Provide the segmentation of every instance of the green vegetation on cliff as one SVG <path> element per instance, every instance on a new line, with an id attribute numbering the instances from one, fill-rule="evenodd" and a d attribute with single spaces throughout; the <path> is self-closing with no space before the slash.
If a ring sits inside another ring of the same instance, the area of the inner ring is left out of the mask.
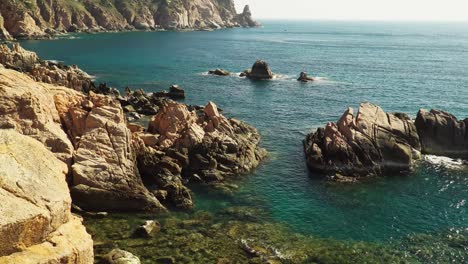
<path id="1" fill-rule="evenodd" d="M 0 6 L 0 33 L 6 32 L 16 38 L 45 38 L 60 33 L 81 31 L 88 32 L 135 30 L 176 29 L 211 29 L 242 26 L 249 27 L 258 25 L 252 19 L 249 11 L 242 14 L 237 14 L 232 0 L 197 0 L 193 1 L 185 0 L 29 0 L 25 1 L 11 0 L 4 0 Z M 5 33 L 0 35 L 0 39 L 7 39 Z M 1 16 L 6 20 L 2 23 Z"/>

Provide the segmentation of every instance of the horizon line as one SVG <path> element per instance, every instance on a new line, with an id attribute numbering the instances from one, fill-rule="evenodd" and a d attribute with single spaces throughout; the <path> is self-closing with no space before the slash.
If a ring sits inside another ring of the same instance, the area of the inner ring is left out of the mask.
<path id="1" fill-rule="evenodd" d="M 280 18 L 268 17 L 254 17 L 254 19 L 259 21 L 263 20 L 290 21 L 322 21 L 341 22 L 339 21 L 346 22 L 440 22 L 451 23 L 449 22 L 456 23 L 468 23 L 468 19 L 455 19 L 451 20 L 443 19 L 381 19 L 365 18 L 361 19 L 351 18 L 290 18 L 284 17 Z"/>

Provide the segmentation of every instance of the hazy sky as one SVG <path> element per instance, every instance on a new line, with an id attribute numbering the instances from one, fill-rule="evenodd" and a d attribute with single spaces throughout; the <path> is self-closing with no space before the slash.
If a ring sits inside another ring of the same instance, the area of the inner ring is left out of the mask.
<path id="1" fill-rule="evenodd" d="M 245 4 L 249 4 L 254 17 L 259 18 L 317 19 L 351 20 L 427 20 L 468 21 L 468 0 L 235 0 L 238 9 L 240 12 Z"/>

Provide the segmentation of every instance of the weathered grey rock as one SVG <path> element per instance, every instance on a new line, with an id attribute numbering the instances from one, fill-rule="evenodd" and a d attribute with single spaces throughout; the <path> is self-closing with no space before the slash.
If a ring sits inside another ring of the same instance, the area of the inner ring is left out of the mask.
<path id="1" fill-rule="evenodd" d="M 185 97 L 185 91 L 178 85 L 172 85 L 169 89 L 168 97 L 172 99 L 184 99 Z"/>
<path id="2" fill-rule="evenodd" d="M 80 221 L 71 215 L 70 211 L 71 201 L 67 185 L 65 180 L 68 169 L 67 165 L 58 159 L 38 141 L 30 137 L 22 135 L 11 129 L 0 129 L 0 216 L 0 263 L 88 263 L 93 263 L 93 246 L 91 238 L 86 232 Z"/>
<path id="3" fill-rule="evenodd" d="M 305 82 L 314 81 L 314 78 L 308 76 L 306 72 L 301 72 L 299 78 L 297 80 L 301 82 Z"/>
<path id="4" fill-rule="evenodd" d="M 245 77 L 256 80 L 273 79 L 274 75 L 269 66 L 266 62 L 259 60 L 257 60 L 253 65 L 251 69 L 241 73 L 241 77 L 245 76 Z"/>
<path id="5" fill-rule="evenodd" d="M 415 124 L 421 141 L 422 153 L 445 156 L 456 158 L 468 158 L 468 118 L 463 120 L 459 120 L 453 115 L 447 112 L 433 109 L 429 111 L 422 109 L 418 112 Z"/>
<path id="6" fill-rule="evenodd" d="M 354 177 L 360 177 L 372 175 L 380 175 L 392 171 L 410 171 L 414 160 L 419 158 L 420 144 L 414 123 L 404 115 L 398 114 L 385 113 L 380 107 L 369 103 L 361 103 L 358 114 L 354 117 L 353 109 L 349 108 L 343 115 L 337 123 L 328 123 L 325 128 L 320 128 L 315 132 L 308 135 L 304 142 L 307 164 L 312 171 L 341 176 L 337 178 Z"/>
<path id="7" fill-rule="evenodd" d="M 185 91 L 178 85 L 174 84 L 169 87 L 169 91 L 164 91 L 156 92 L 152 94 L 152 99 L 154 100 L 149 100 L 154 104 L 161 105 L 161 102 L 165 102 L 166 101 L 161 101 L 161 99 L 169 98 L 175 100 L 180 99 L 184 99 L 185 97 Z"/>

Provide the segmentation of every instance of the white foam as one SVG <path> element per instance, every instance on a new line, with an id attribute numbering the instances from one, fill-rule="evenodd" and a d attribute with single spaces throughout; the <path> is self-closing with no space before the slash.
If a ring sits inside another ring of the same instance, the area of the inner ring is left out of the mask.
<path id="1" fill-rule="evenodd" d="M 467 161 L 465 161 L 461 159 L 453 159 L 448 157 L 432 155 L 424 155 L 424 161 L 436 166 L 439 166 L 451 169 L 461 169 L 467 165 L 468 165 Z"/>
<path id="2" fill-rule="evenodd" d="M 63 61 L 53 60 L 45 60 L 52 63 L 57 64 L 61 63 Z"/>

